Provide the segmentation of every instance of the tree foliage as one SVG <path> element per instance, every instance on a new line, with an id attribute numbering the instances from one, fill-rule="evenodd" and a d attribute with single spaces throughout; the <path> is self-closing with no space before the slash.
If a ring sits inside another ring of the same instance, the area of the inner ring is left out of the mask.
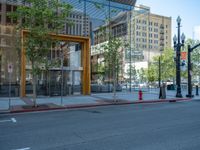
<path id="1" fill-rule="evenodd" d="M 158 81 L 159 75 L 159 58 L 160 56 L 160 62 L 161 62 L 160 66 L 161 72 L 161 80 L 165 81 L 170 80 L 171 80 L 175 77 L 176 65 L 174 59 L 174 51 L 175 50 L 167 48 L 169 49 L 165 49 L 161 55 L 159 56 L 155 56 L 153 59 L 153 62 L 150 63 L 148 69 L 147 69 L 144 71 L 146 75 L 145 75 L 148 81 L 151 82 Z"/>
<path id="2" fill-rule="evenodd" d="M 55 0 L 26 0 L 26 3 L 30 5 L 24 5 L 18 6 L 16 11 L 9 14 L 10 17 L 18 21 L 17 28 L 20 32 L 22 30 L 26 30 L 30 33 L 25 37 L 24 45 L 23 45 L 26 50 L 25 54 L 28 60 L 31 64 L 32 69 L 33 85 L 33 97 L 35 105 L 36 105 L 35 99 L 36 95 L 36 75 L 40 74 L 41 68 L 41 64 L 46 62 L 45 61 L 46 59 L 50 49 L 54 41 L 50 36 L 49 34 L 52 33 L 58 34 L 63 28 L 67 18 L 72 9 L 72 6 L 68 4 L 64 3 L 60 3 L 59 1 Z"/>
<path id="3" fill-rule="evenodd" d="M 192 53 L 191 54 L 192 70 L 193 74 L 192 72 L 193 76 L 200 76 L 200 68 L 199 70 L 200 66 L 200 47 L 199 47 L 195 49 L 194 49 Z M 185 51 L 189 51 L 186 49 L 188 49 L 188 45 L 190 45 L 192 47 L 200 43 L 200 41 L 196 40 L 188 39 L 185 43 L 186 47 L 185 45 Z"/>

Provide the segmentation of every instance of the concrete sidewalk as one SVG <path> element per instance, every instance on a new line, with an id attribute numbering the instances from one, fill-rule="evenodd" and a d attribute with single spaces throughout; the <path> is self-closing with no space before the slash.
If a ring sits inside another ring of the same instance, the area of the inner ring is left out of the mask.
<path id="1" fill-rule="evenodd" d="M 143 90 L 143 100 L 138 100 L 138 91 L 126 92 L 128 91 L 118 92 L 117 93 L 117 101 L 113 101 L 113 93 L 103 93 L 93 94 L 86 96 L 80 95 L 74 96 L 70 96 L 60 97 L 62 96 L 54 97 L 38 97 L 37 100 L 38 107 L 34 108 L 32 107 L 33 103 L 31 99 L 31 97 L 24 98 L 22 99 L 18 97 L 12 98 L 11 99 L 11 106 L 9 110 L 9 98 L 0 98 L 0 112 L 18 112 L 39 111 L 45 110 L 62 109 L 76 108 L 87 107 L 101 106 L 110 105 L 115 105 L 145 103 L 166 102 L 178 101 L 185 100 L 192 100 L 190 99 L 185 97 L 186 93 L 186 91 L 182 91 L 183 97 L 184 98 L 177 98 L 175 97 L 176 93 L 176 91 L 166 91 L 166 99 L 159 99 L 159 89 L 151 89 L 149 90 Z M 196 96 L 192 99 L 200 99 L 200 96 Z"/>

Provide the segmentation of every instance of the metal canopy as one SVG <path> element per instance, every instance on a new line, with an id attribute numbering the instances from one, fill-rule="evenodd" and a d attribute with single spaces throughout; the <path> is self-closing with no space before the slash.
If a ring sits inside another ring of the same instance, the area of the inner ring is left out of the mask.
<path id="1" fill-rule="evenodd" d="M 135 6 L 136 0 L 109 0 L 111 1 L 123 4 Z"/>

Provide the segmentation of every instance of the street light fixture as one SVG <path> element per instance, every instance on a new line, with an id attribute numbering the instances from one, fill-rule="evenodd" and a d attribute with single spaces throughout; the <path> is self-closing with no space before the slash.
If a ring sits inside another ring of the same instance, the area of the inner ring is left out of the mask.
<path id="1" fill-rule="evenodd" d="M 176 80 L 177 90 L 176 97 L 182 97 L 181 90 L 181 77 L 180 64 L 181 48 L 182 46 L 183 48 L 185 40 L 185 36 L 183 33 L 180 38 L 180 29 L 181 19 L 179 15 L 177 19 L 177 21 L 176 19 L 178 26 L 178 38 L 175 34 L 174 38 L 173 36 L 174 48 L 176 52 Z"/>

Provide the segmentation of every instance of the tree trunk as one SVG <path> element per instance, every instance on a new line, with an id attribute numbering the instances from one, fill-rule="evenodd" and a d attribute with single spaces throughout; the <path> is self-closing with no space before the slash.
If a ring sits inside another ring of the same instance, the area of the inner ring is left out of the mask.
<path id="1" fill-rule="evenodd" d="M 32 63 L 32 70 L 33 84 L 32 82 L 33 90 L 33 106 L 36 107 L 37 107 L 36 100 L 36 81 L 37 83 L 36 79 L 35 66 L 35 64 L 33 60 Z"/>
<path id="2" fill-rule="evenodd" d="M 117 102 L 116 97 L 116 74 L 114 70 L 113 73 L 113 96 L 114 102 Z"/>
<path id="3" fill-rule="evenodd" d="M 36 81 L 37 83 L 36 79 L 36 75 L 33 73 L 33 99 L 34 107 L 37 107 L 36 100 Z"/>

